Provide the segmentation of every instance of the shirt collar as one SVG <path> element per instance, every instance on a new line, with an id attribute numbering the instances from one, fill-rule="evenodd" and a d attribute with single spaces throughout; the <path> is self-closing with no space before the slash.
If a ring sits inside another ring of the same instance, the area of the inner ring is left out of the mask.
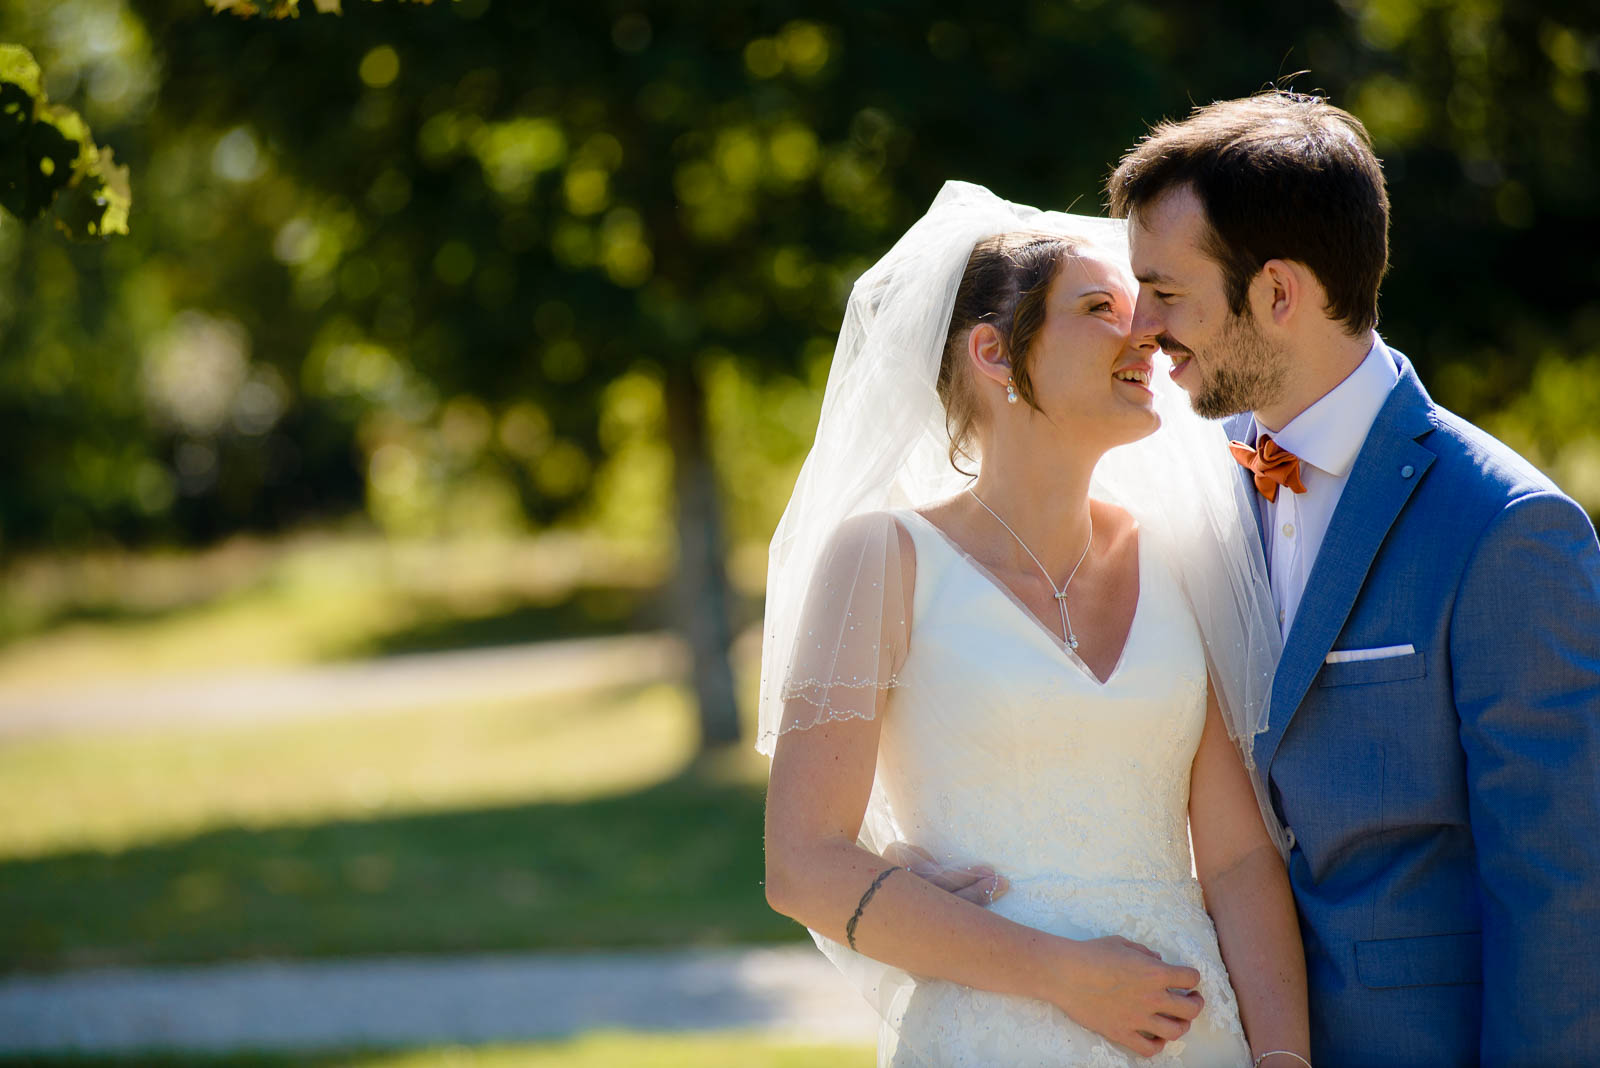
<path id="1" fill-rule="evenodd" d="M 1280 432 L 1272 433 L 1254 419 L 1252 429 L 1257 440 L 1264 434 L 1270 434 L 1278 444 L 1321 471 L 1341 478 L 1348 474 L 1378 414 L 1399 378 L 1397 366 L 1382 340 L 1375 333 L 1373 343 L 1362 362 L 1340 383 L 1283 427 Z"/>

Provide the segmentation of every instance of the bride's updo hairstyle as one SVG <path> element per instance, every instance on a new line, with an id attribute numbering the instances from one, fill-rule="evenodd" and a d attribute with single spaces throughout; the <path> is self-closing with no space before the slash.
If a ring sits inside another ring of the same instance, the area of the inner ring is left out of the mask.
<path id="1" fill-rule="evenodd" d="M 1082 242 L 1073 237 L 1034 231 L 999 234 L 978 242 L 970 256 L 957 291 L 938 376 L 937 390 L 945 411 L 951 464 L 964 474 L 957 457 L 976 460 L 969 447 L 981 411 L 966 357 L 966 339 L 971 329 L 984 322 L 994 325 L 1012 365 L 1012 376 L 1018 396 L 1037 411 L 1029 370 L 1031 343 L 1046 321 L 1048 292 L 1063 262 L 1082 248 Z"/>

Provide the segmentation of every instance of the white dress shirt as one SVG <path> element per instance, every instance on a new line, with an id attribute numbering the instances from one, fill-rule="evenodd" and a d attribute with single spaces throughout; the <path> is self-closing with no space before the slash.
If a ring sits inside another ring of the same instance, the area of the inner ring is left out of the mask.
<path id="1" fill-rule="evenodd" d="M 1377 334 L 1363 362 L 1340 383 L 1275 433 L 1253 419 L 1251 446 L 1264 434 L 1301 459 L 1300 473 L 1307 492 L 1300 494 L 1282 486 L 1274 503 L 1257 494 L 1264 528 L 1272 591 L 1283 636 L 1288 636 L 1318 553 L 1357 456 L 1381 408 L 1399 379 L 1397 366 Z"/>

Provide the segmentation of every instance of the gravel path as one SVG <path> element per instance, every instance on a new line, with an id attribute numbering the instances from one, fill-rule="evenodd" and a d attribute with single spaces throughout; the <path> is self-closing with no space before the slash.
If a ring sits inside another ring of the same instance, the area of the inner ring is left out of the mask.
<path id="1" fill-rule="evenodd" d="M 197 1052 L 247 1049 L 290 1050 L 508 1042 L 553 1038 L 598 1028 L 655 1031 L 739 1029 L 804 1040 L 872 1043 L 877 1020 L 865 1002 L 812 946 L 581 954 L 500 955 L 464 958 L 390 958 L 361 961 L 254 963 L 159 969 L 85 971 L 53 976 L 0 978 L 0 1053 L 106 1052 L 154 1049 Z"/>
<path id="2" fill-rule="evenodd" d="M 461 651 L 404 655 L 315 667 L 97 681 L 93 683 L 0 691 L 0 737 L 68 730 L 106 730 L 169 723 L 220 724 L 376 711 L 441 704 L 531 698 L 605 685 L 623 686 L 683 676 L 688 658 L 680 638 L 664 633 L 601 638 L 555 641 Z"/>

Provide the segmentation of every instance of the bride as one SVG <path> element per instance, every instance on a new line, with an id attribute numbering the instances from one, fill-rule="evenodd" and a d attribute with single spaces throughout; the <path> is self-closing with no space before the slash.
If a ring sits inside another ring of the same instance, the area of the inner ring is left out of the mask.
<path id="1" fill-rule="evenodd" d="M 758 748 L 772 757 L 766 825 L 768 901 L 803 924 L 882 1015 L 880 1065 L 1126 1065 L 1138 1056 L 1181 1065 L 1302 1065 L 1309 1046 L 1303 956 L 1283 862 L 1243 755 L 1262 722 L 1278 636 L 1253 527 L 1245 526 L 1242 488 L 1219 428 L 1196 419 L 1166 377 L 1155 346 L 1130 339 L 1134 294 L 1121 224 L 1012 206 L 976 186 L 948 182 L 926 215 L 856 284 L 847 309 L 813 447 L 771 547 Z M 921 876 L 984 861 L 1007 878 L 973 867 L 961 894 Z"/>

